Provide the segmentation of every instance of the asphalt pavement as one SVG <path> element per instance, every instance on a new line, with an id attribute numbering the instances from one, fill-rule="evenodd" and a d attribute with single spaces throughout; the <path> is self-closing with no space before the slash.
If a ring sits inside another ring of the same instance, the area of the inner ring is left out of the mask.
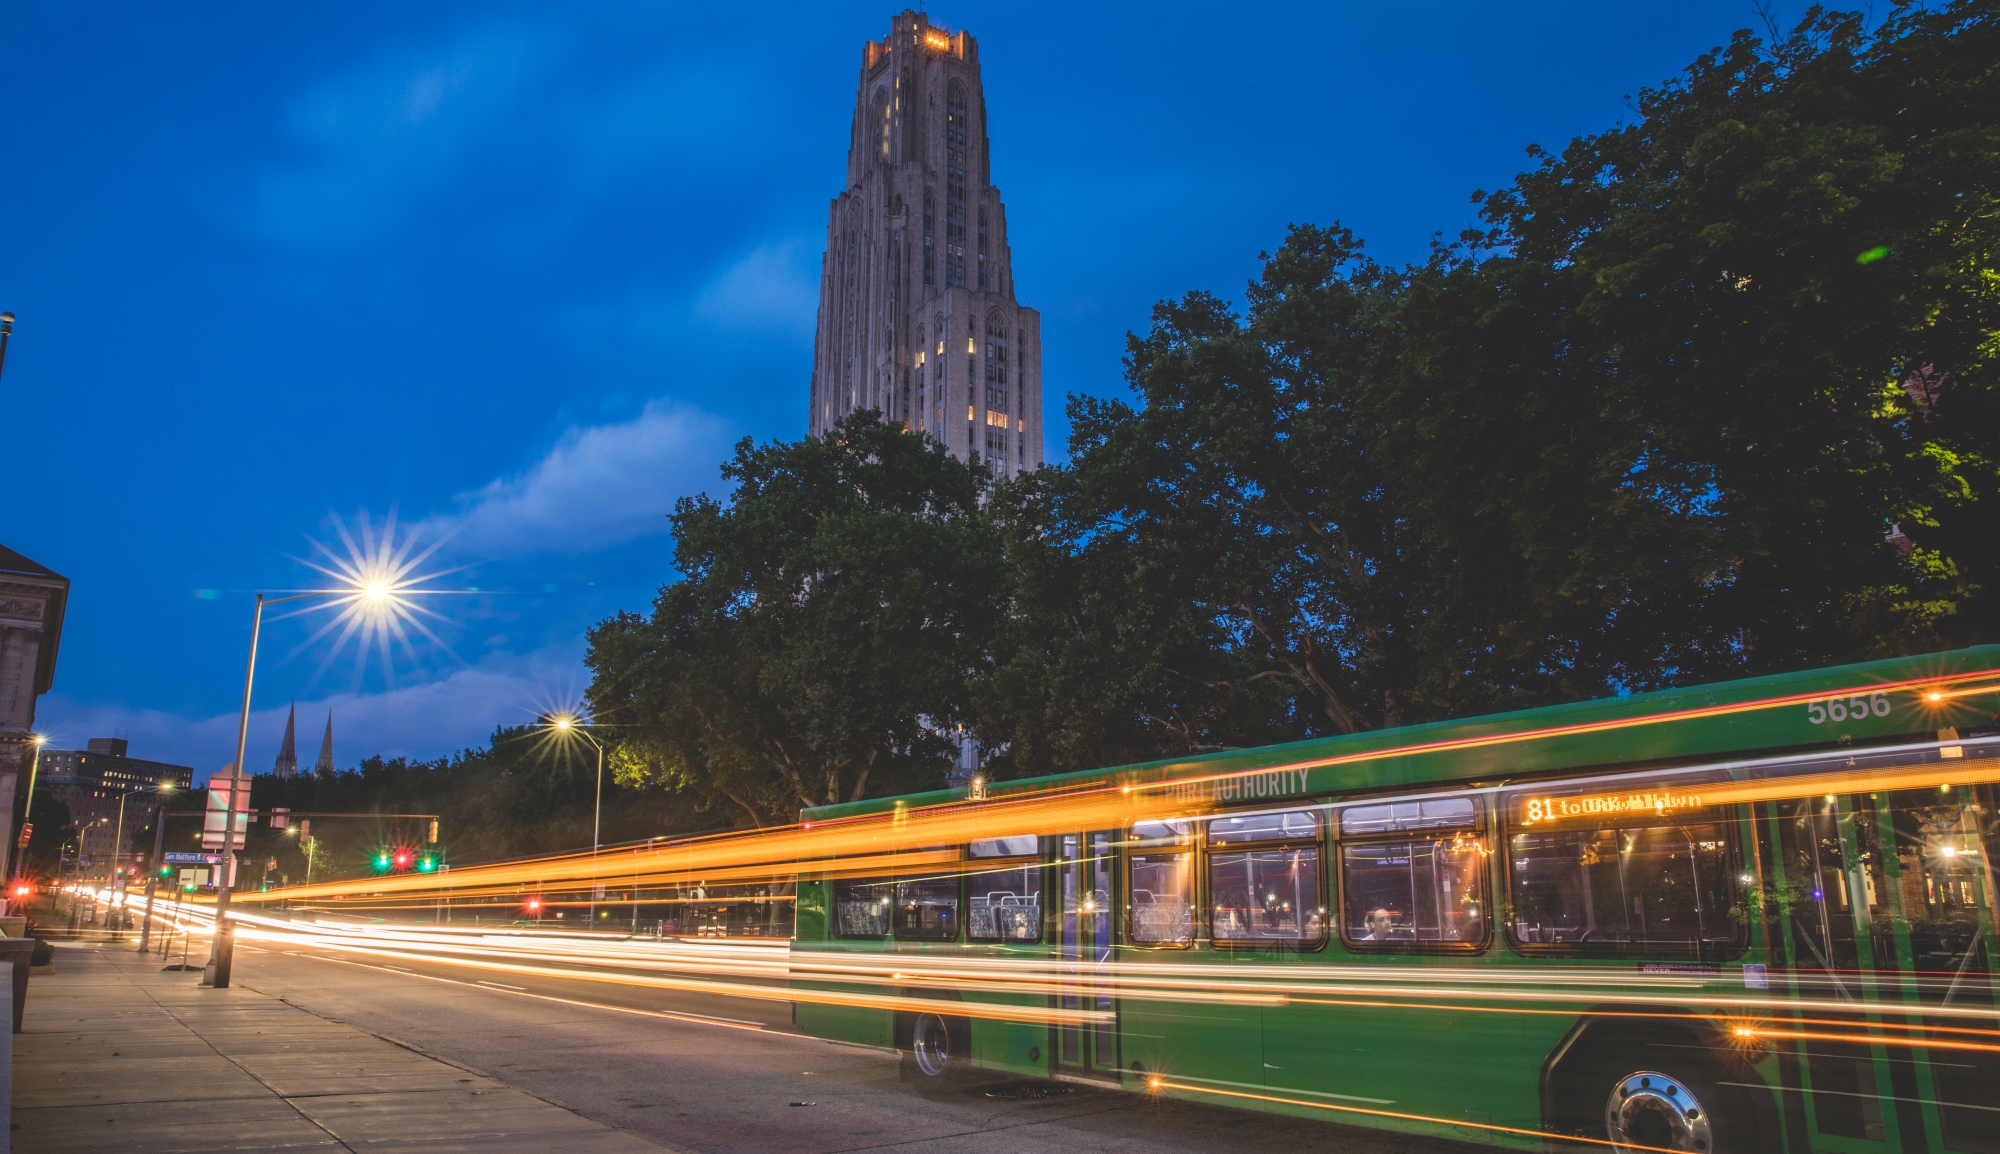
<path id="1" fill-rule="evenodd" d="M 1086 1087 L 975 1075 L 947 1093 L 922 1093 L 902 1080 L 894 1054 L 803 1037 L 791 1029 L 789 1003 L 627 987 L 532 975 L 485 978 L 477 972 L 422 960 L 340 957 L 327 950 L 266 949 L 240 944 L 234 973 L 236 985 L 298 1015 L 296 1028 L 340 1027 L 353 1046 L 363 1037 L 451 1069 L 450 1087 L 504 1089 L 603 1129 L 599 1147 L 585 1134 L 563 1133 L 564 1149 L 620 1149 L 635 1136 L 657 1147 L 708 1154 L 812 1154 L 905 1148 L 960 1154 L 1076 1154 L 1084 1150 L 1134 1154 L 1294 1154 L 1301 1150 L 1386 1154 L 1458 1154 L 1488 1147 Z M 146 963 L 148 984 L 166 983 L 175 999 L 228 998 L 230 993 L 195 988 L 199 974 L 155 973 L 157 958 Z M 109 979 L 113 967 L 76 965 L 91 947 L 70 946 L 58 956 L 79 983 Z M 392 1118 L 383 1132 L 345 1143 L 352 1150 L 390 1149 L 379 1140 L 396 1135 Z M 422 1095 L 412 1094 L 382 1109 L 426 1110 Z M 69 1144 L 36 1147 L 19 1131 L 18 1151 L 83 1149 Z M 446 1141 L 411 1149 L 460 1148 Z"/>

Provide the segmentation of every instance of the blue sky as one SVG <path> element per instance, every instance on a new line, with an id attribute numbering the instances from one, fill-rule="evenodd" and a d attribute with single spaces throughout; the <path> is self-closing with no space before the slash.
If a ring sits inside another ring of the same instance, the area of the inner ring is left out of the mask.
<path id="1" fill-rule="evenodd" d="M 134 753 L 213 769 L 231 758 L 252 594 L 313 585 L 313 546 L 395 514 L 450 587 L 483 591 L 440 601 L 436 635 L 362 668 L 305 614 L 267 629 L 247 764 L 267 771 L 293 698 L 312 747 L 331 708 L 341 765 L 375 752 L 436 757 L 581 694 L 583 630 L 619 608 L 645 610 L 671 568 L 666 516 L 677 496 L 718 487 L 717 466 L 735 439 L 802 436 L 823 216 L 841 181 L 861 43 L 886 33 L 892 5 L 841 3 L 743 8 L 662 4 L 106 4 L 20 0 L 0 37 L 0 306 L 20 315 L 0 386 L 8 436 L 0 540 L 74 581 L 55 691 L 41 701 L 40 725 L 61 747 L 120 733 Z M 1385 260 L 1408 260 L 1474 220 L 1468 194 L 1507 182 L 1532 142 L 1553 145 L 1631 116 L 1627 100 L 1756 19 L 1749 2 L 1642 4 L 935 4 L 932 19 L 981 39 L 996 180 L 1008 205 L 1018 293 L 1042 312 L 1051 456 L 1061 458 L 1063 394 L 1119 392 L 1122 344 L 1156 300 L 1200 288 L 1235 297 L 1290 221 L 1348 224 Z"/>

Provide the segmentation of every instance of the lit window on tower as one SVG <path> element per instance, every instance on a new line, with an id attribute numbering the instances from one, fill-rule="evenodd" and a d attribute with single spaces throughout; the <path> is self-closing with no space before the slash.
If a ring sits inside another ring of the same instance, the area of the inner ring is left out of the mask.
<path id="1" fill-rule="evenodd" d="M 986 334 L 986 396 L 988 409 L 1005 413 L 1009 409 L 1006 387 L 1008 381 L 1007 358 L 1007 341 L 1003 327 L 996 316 L 989 318 Z"/>
<path id="2" fill-rule="evenodd" d="M 946 269 L 946 284 L 963 285 L 965 280 L 967 181 L 966 175 L 968 124 L 966 90 L 961 82 L 953 80 L 948 87 L 946 136 L 947 150 Z"/>
<path id="3" fill-rule="evenodd" d="M 927 190 L 924 197 L 922 230 L 923 234 L 923 282 L 927 285 L 935 284 L 935 266 L 934 243 L 935 221 L 934 194 Z"/>

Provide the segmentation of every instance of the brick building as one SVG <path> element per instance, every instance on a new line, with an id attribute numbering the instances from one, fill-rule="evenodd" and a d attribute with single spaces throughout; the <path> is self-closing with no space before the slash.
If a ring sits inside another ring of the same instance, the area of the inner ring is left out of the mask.
<path id="1" fill-rule="evenodd" d="M 84 750 L 43 749 L 40 760 L 40 787 L 68 806 L 80 839 L 80 851 L 86 867 L 99 866 L 108 871 L 118 833 L 120 799 L 125 797 L 123 823 L 125 834 L 148 828 L 164 797 L 183 795 L 191 788 L 193 771 L 190 767 L 129 757 L 127 740 L 116 738 L 92 738 Z M 161 785 L 171 786 L 173 794 L 163 795 Z"/>

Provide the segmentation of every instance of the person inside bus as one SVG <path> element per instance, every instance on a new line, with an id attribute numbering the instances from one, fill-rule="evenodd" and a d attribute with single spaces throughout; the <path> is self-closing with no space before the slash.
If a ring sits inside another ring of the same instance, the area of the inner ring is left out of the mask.
<path id="1" fill-rule="evenodd" d="M 1394 915 L 1386 908 L 1377 907 L 1366 912 L 1365 921 L 1368 932 L 1355 939 L 1361 941 L 1392 941 Z"/>

